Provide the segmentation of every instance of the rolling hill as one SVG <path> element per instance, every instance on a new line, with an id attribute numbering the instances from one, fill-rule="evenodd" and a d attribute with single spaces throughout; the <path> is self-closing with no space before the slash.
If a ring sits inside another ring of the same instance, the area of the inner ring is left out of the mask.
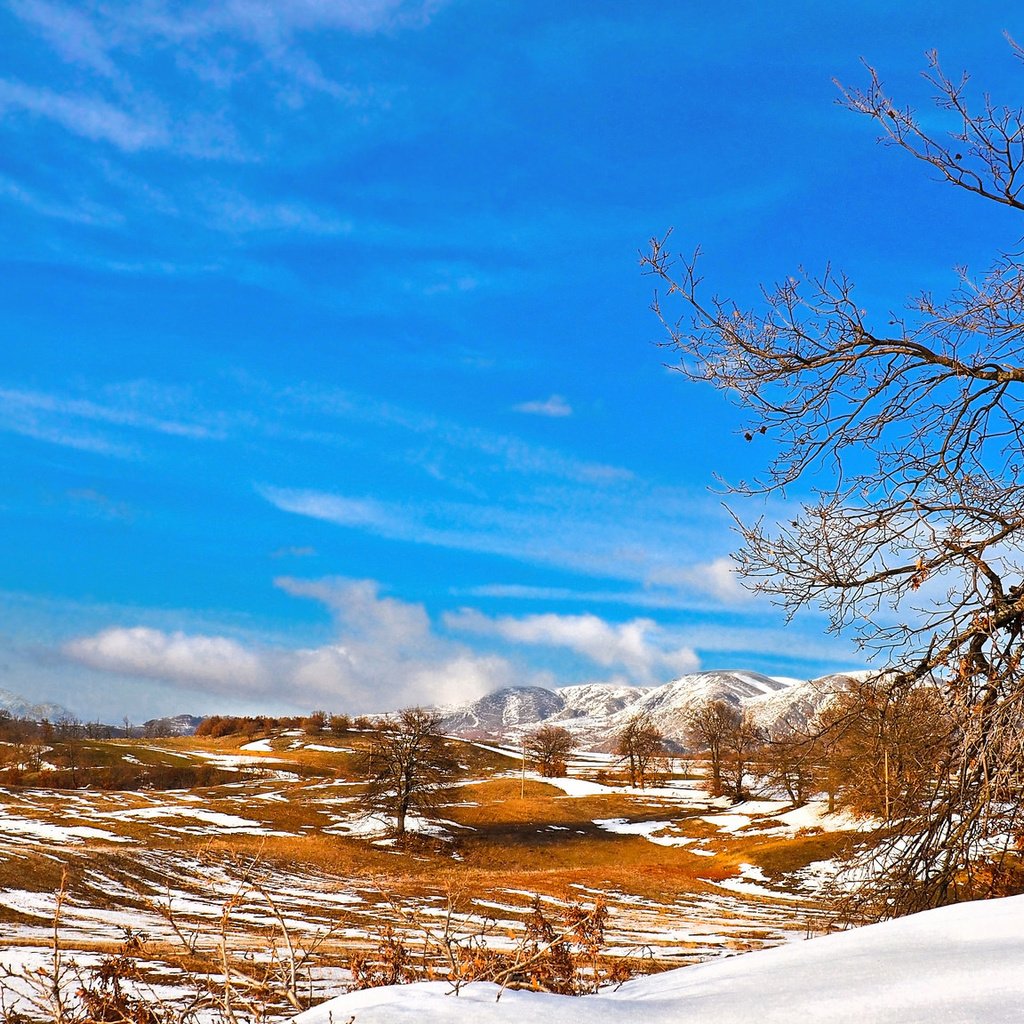
<path id="1" fill-rule="evenodd" d="M 671 749 L 685 750 L 689 722 L 695 709 L 709 699 L 721 699 L 737 707 L 749 708 L 763 727 L 771 731 L 785 725 L 805 727 L 816 712 L 856 677 L 839 673 L 805 681 L 784 680 L 749 671 L 716 670 L 685 675 L 658 687 L 633 687 L 615 684 L 593 683 L 554 689 L 533 686 L 502 688 L 470 703 L 443 708 L 443 727 L 449 734 L 471 739 L 485 739 L 515 743 L 542 724 L 561 726 L 572 732 L 581 748 L 609 751 L 629 718 L 645 713 L 663 733 Z"/>

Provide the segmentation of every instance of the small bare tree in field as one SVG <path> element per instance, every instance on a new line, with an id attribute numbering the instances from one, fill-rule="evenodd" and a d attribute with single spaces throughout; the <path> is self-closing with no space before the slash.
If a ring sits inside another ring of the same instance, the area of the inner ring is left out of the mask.
<path id="1" fill-rule="evenodd" d="M 908 805 L 876 880 L 884 913 L 902 913 L 999 891 L 995 881 L 1008 873 L 992 868 L 1014 860 L 1024 827 L 1024 440 L 1024 265 L 1018 252 L 999 253 L 980 275 L 961 267 L 947 295 L 919 294 L 903 312 L 866 311 L 850 278 L 829 268 L 819 275 L 799 273 L 762 292 L 753 307 L 704 291 L 696 256 L 677 258 L 663 240 L 654 240 L 643 263 L 662 283 L 654 304 L 685 377 L 717 387 L 749 413 L 745 440 L 768 447 L 762 474 L 730 488 L 734 496 L 789 494 L 798 498 L 777 521 L 741 521 L 740 570 L 757 591 L 773 596 L 790 614 L 817 605 L 830 614 L 832 630 L 852 636 L 879 671 L 877 684 L 894 703 L 923 684 L 935 688 L 947 739 L 930 773 L 930 788 Z M 891 99 L 872 68 L 865 89 L 841 89 L 844 104 L 879 127 L 884 141 L 909 153 L 957 190 L 1001 207 L 1010 216 L 1024 211 L 1024 109 L 969 99 L 968 77 L 949 77 L 932 52 L 926 74 L 941 113 L 923 118 Z M 932 127 L 946 119 L 946 134 Z"/>
<path id="2" fill-rule="evenodd" d="M 441 716 L 433 711 L 416 707 L 402 710 L 396 716 L 380 721 L 368 747 L 359 759 L 359 772 L 367 784 L 361 799 L 366 808 L 394 819 L 394 832 L 402 836 L 406 830 L 406 819 L 412 811 L 433 808 L 444 789 L 455 781 L 460 771 L 459 764 L 440 730 Z"/>
<path id="3" fill-rule="evenodd" d="M 760 752 L 764 774 L 768 782 L 784 792 L 794 805 L 802 806 L 817 789 L 820 776 L 817 759 L 818 753 L 816 744 L 807 731 L 784 725 L 768 735 Z"/>
<path id="4" fill-rule="evenodd" d="M 304 733 L 308 736 L 314 737 L 322 735 L 325 730 L 328 718 L 327 713 L 322 710 L 314 710 L 309 716 L 302 719 L 301 725 Z"/>
<path id="5" fill-rule="evenodd" d="M 630 784 L 634 787 L 645 788 L 649 775 L 656 770 L 663 769 L 667 761 L 667 752 L 665 747 L 663 734 L 647 715 L 638 715 L 629 720 L 617 737 L 615 752 L 628 771 L 630 778 Z"/>
<path id="6" fill-rule="evenodd" d="M 723 771 L 727 735 L 740 727 L 743 715 L 737 707 L 723 699 L 710 699 L 697 706 L 690 715 L 687 736 L 687 743 L 697 750 L 707 753 L 710 773 L 709 792 L 716 797 L 724 792 Z"/>
<path id="7" fill-rule="evenodd" d="M 524 749 L 543 777 L 558 777 L 566 775 L 566 760 L 576 748 L 576 742 L 571 733 L 562 727 L 545 725 L 526 737 Z"/>
<path id="8" fill-rule="evenodd" d="M 732 799 L 739 802 L 748 796 L 745 783 L 753 765 L 761 756 L 766 738 L 764 732 L 758 725 L 749 711 L 743 711 L 735 717 L 732 727 L 726 731 L 722 739 L 722 762 L 724 771 L 728 781 L 728 789 Z"/>

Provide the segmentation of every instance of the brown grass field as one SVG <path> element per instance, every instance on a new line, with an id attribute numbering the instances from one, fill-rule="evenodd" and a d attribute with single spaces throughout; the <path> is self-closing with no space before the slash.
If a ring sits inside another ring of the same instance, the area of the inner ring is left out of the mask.
<path id="1" fill-rule="evenodd" d="M 801 875 L 809 865 L 832 864 L 860 833 L 830 828 L 821 814 L 810 826 L 779 819 L 790 809 L 783 801 L 752 803 L 750 813 L 707 798 L 697 779 L 678 773 L 649 791 L 628 791 L 612 765 L 589 760 L 569 767 L 575 780 L 600 774 L 607 782 L 576 796 L 573 785 L 521 775 L 518 758 L 460 742 L 457 749 L 467 775 L 432 813 L 438 828 L 396 844 L 382 831 L 366 833 L 354 758 L 366 737 L 354 731 L 338 739 L 285 734 L 269 738 L 260 750 L 238 738 L 87 741 L 77 754 L 85 778 L 94 765 L 131 764 L 139 770 L 183 765 L 216 767 L 218 784 L 188 789 L 115 791 L 47 788 L 45 771 L 0 790 L 0 917 L 10 949 L 44 952 L 53 942 L 57 890 L 65 888 L 57 933 L 69 956 L 110 953 L 131 933 L 144 933 L 147 968 L 165 980 L 182 969 L 182 936 L 193 937 L 199 953 L 223 940 L 241 955 L 280 946 L 286 928 L 294 945 L 313 950 L 309 964 L 324 996 L 338 990 L 353 952 L 374 947 L 389 926 L 414 950 L 451 904 L 462 935 L 488 929 L 498 945 L 521 933 L 534 895 L 553 909 L 603 898 L 609 906 L 607 950 L 650 970 L 805 937 L 829 922 L 818 879 Z"/>

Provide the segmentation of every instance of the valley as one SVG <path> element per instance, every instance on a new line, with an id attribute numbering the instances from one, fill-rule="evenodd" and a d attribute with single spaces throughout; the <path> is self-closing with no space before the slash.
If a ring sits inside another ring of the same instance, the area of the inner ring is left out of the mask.
<path id="1" fill-rule="evenodd" d="M 130 941 L 140 984 L 183 1006 L 210 977 L 291 967 L 304 1006 L 346 989 L 354 955 L 374 956 L 388 934 L 408 947 L 412 976 L 429 977 L 445 970 L 436 955 L 438 935 L 499 950 L 522 940 L 535 899 L 552 914 L 602 901 L 608 908 L 602 954 L 643 973 L 804 939 L 831 926 L 826 893 L 844 853 L 868 837 L 858 819 L 827 813 L 816 800 L 796 809 L 783 799 L 757 799 L 738 804 L 706 794 L 701 763 L 675 758 L 655 786 L 630 789 L 614 757 L 596 751 L 576 755 L 563 778 L 543 779 L 524 768 L 517 748 L 467 740 L 452 741 L 464 773 L 427 818 L 410 818 L 410 835 L 397 842 L 387 822 L 364 811 L 355 762 L 369 735 L 354 729 L 341 736 L 307 736 L 297 729 L 259 737 L 80 741 L 80 771 L 119 759 L 138 768 L 217 769 L 218 785 L 127 791 L 6 787 L 0 794 L 0 918 L 7 940 L 3 963 L 13 993 L 23 972 L 53 963 L 55 934 L 65 969 L 88 970 Z M 270 1016 L 294 1013 L 296 1007 L 270 1000 Z"/>

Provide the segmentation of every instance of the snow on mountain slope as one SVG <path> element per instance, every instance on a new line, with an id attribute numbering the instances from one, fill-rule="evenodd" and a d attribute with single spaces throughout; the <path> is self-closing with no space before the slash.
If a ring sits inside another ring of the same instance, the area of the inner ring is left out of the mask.
<path id="1" fill-rule="evenodd" d="M 188 714 L 180 714 L 176 716 L 148 720 L 143 725 L 144 735 L 153 736 L 189 736 L 194 735 L 203 718 Z"/>
<path id="2" fill-rule="evenodd" d="M 495 691 L 469 704 L 440 709 L 443 715 L 442 727 L 446 733 L 470 738 L 518 736 L 519 727 L 533 727 L 565 708 L 565 702 L 558 692 L 541 687 L 526 687 L 509 687 Z"/>
<path id="3" fill-rule="evenodd" d="M 299 1015 L 295 1024 L 327 1024 L 354 1019 L 359 1024 L 513 1024 L 525 1020 L 538 1024 L 747 1024 L 754 1019 L 760 1024 L 937 1024 L 1020 1024 L 1024 1000 L 1024 896 L 957 905 L 846 932 L 683 968 L 627 983 L 615 991 L 579 998 L 506 990 L 498 1001 L 498 987 L 488 984 L 467 985 L 456 998 L 443 981 L 375 989 L 343 995 Z"/>
<path id="4" fill-rule="evenodd" d="M 558 715 L 565 718 L 598 717 L 610 715 L 634 704 L 653 688 L 599 683 L 591 683 L 564 687 L 557 691 L 564 701 L 564 708 Z"/>
<path id="5" fill-rule="evenodd" d="M 784 727 L 806 730 L 818 711 L 854 682 L 857 677 L 853 674 L 832 674 L 788 686 L 782 690 L 753 698 L 747 705 L 759 725 L 773 734 Z"/>
<path id="6" fill-rule="evenodd" d="M 8 712 L 14 717 L 40 721 L 44 719 L 55 721 L 60 719 L 73 717 L 71 712 L 61 705 L 51 702 L 34 702 L 7 689 L 0 689 L 0 708 Z"/>
<path id="7" fill-rule="evenodd" d="M 786 685 L 768 677 L 749 672 L 710 671 L 681 677 L 650 692 L 630 709 L 632 714 L 642 713 L 649 715 L 668 739 L 678 745 L 685 745 L 685 737 L 694 712 L 698 706 L 712 699 L 724 700 L 736 706 L 741 706 L 754 699 L 786 690 Z M 618 732 L 629 716 L 619 714 L 612 727 Z"/>
<path id="8" fill-rule="evenodd" d="M 718 670 L 684 675 L 661 686 L 644 688 L 602 683 L 583 684 L 552 690 L 540 687 L 512 687 L 496 691 L 470 704 L 443 709 L 445 732 L 473 739 L 492 738 L 514 743 L 542 724 L 558 725 L 572 732 L 581 748 L 610 751 L 623 727 L 636 714 L 646 714 L 663 733 L 670 747 L 684 751 L 689 723 L 696 708 L 709 699 L 722 699 L 737 707 L 752 708 L 759 724 L 772 731 L 784 724 L 805 728 L 818 710 L 855 679 L 866 678 L 866 672 L 830 675 L 807 681 L 771 677 L 747 670 Z"/>

